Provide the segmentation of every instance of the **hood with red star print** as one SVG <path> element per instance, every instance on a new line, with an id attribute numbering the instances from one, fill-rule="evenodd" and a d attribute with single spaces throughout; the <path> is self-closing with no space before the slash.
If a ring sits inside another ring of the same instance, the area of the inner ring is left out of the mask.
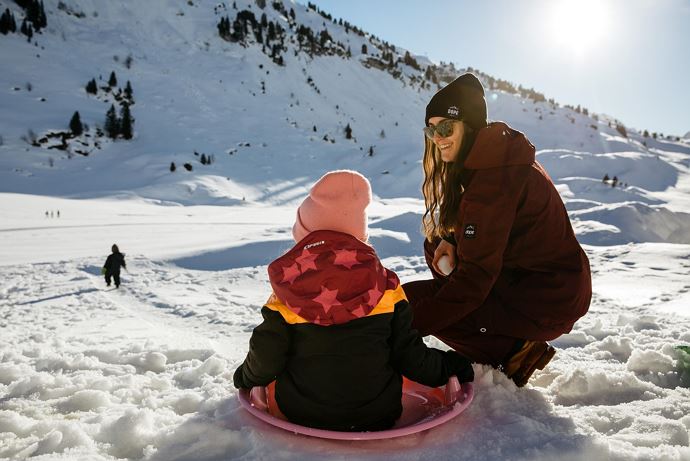
<path id="1" fill-rule="evenodd" d="M 323 230 L 310 233 L 285 254 L 271 263 L 268 267 L 269 279 L 275 295 L 289 310 L 310 323 L 327 326 L 346 323 L 351 320 L 367 316 L 377 305 L 387 290 L 395 290 L 401 284 L 396 274 L 383 267 L 373 248 L 350 235 L 340 232 Z"/>

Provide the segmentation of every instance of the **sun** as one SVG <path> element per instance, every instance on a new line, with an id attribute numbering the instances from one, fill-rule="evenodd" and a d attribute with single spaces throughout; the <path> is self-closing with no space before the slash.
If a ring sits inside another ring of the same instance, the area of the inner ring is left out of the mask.
<path id="1" fill-rule="evenodd" d="M 558 0 L 551 2 L 547 17 L 549 32 L 554 44 L 563 51 L 570 52 L 580 57 L 584 55 L 606 38 L 607 32 L 610 25 L 605 2 L 598 0 Z"/>

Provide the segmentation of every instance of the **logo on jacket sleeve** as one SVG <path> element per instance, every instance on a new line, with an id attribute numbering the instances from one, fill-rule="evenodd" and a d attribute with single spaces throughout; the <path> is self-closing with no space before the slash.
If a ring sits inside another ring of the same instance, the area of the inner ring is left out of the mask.
<path id="1" fill-rule="evenodd" d="M 463 232 L 465 240 L 466 239 L 473 239 L 476 237 L 477 233 L 477 226 L 473 224 L 466 224 L 464 228 L 464 232 Z"/>

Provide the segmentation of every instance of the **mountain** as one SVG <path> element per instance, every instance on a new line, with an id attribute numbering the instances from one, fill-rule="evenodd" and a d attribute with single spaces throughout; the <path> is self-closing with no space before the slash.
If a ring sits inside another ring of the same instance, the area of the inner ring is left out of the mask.
<path id="1" fill-rule="evenodd" d="M 426 103 L 437 89 L 463 71 L 450 64 L 435 64 L 334 18 L 312 5 L 284 2 L 238 1 L 213 5 L 201 2 L 103 2 L 74 0 L 46 5 L 47 26 L 29 40 L 19 33 L 0 36 L 0 45 L 6 70 L 0 77 L 0 103 L 7 108 L 0 115 L 0 187 L 2 191 L 76 197 L 134 196 L 180 204 L 291 203 L 303 196 L 309 184 L 328 169 L 354 168 L 371 178 L 375 194 L 381 198 L 420 197 L 423 111 Z M 688 203 L 656 197 L 678 182 L 678 168 L 683 168 L 689 149 L 686 143 L 644 137 L 609 117 L 590 114 L 584 109 L 558 106 L 555 101 L 478 72 L 488 89 L 486 94 L 490 119 L 504 120 L 528 135 L 554 180 L 578 199 L 568 207 L 584 222 L 589 222 L 588 208 L 602 221 L 615 227 L 624 219 L 638 220 L 649 230 L 643 236 L 587 225 L 578 230 L 586 243 L 622 243 L 630 239 L 687 241 L 689 218 L 680 212 Z M 105 134 L 106 114 L 112 103 L 119 114 L 127 81 L 133 90 L 134 139 L 111 139 Z M 670 210 L 662 221 L 672 229 L 656 232 L 652 210 L 664 201 Z M 88 130 L 72 139 L 68 123 L 76 111 Z M 603 175 L 616 176 L 625 187 L 610 191 L 601 183 Z M 9 9 L 17 19 L 24 15 L 17 3 L 2 0 L 0 9 Z M 222 30 L 226 23 L 242 32 L 236 36 Z M 93 78 L 97 94 L 87 93 L 86 86 Z M 111 88 L 108 83 L 112 73 L 118 82 Z M 345 128 L 350 126 L 352 139 L 346 139 Z"/>

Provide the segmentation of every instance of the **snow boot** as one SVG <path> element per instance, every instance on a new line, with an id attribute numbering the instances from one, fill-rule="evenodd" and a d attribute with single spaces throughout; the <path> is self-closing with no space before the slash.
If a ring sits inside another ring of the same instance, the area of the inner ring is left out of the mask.
<path id="1" fill-rule="evenodd" d="M 516 346 L 517 351 L 508 358 L 501 367 L 504 373 L 515 382 L 518 387 L 523 387 L 528 381 L 535 370 L 544 368 L 555 355 L 555 349 L 547 343 L 543 341 L 537 341 L 525 340 L 517 343 Z"/>

